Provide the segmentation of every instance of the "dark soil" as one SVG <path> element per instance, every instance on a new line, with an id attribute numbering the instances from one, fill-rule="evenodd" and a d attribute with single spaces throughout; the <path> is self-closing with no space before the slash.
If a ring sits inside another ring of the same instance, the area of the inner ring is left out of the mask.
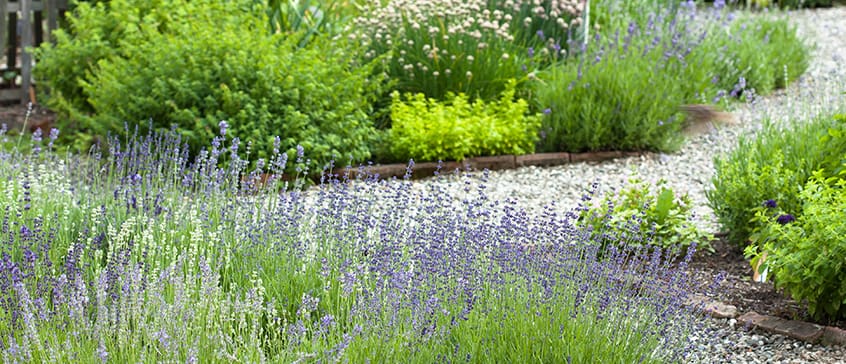
<path id="1" fill-rule="evenodd" d="M 690 264 L 690 270 L 694 275 L 697 282 L 701 282 L 703 292 L 720 272 L 726 272 L 725 279 L 716 291 L 716 299 L 721 302 L 736 306 L 741 314 L 752 311 L 762 314 L 774 316 L 792 320 L 797 320 L 838 327 L 846 330 L 846 320 L 831 322 L 823 322 L 812 319 L 804 305 L 797 302 L 779 290 L 775 289 L 772 281 L 761 283 L 753 281 L 752 276 L 753 272 L 749 261 L 745 259 L 741 249 L 727 243 L 722 238 L 711 243 L 717 252 L 709 255 L 705 254 L 697 255 Z"/>

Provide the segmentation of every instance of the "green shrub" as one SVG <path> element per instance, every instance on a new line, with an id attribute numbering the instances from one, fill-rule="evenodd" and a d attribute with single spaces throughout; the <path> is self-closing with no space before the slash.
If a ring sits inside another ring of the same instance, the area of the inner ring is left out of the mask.
<path id="1" fill-rule="evenodd" d="M 755 226 L 752 221 L 756 209 L 766 200 L 776 200 L 784 210 L 795 214 L 801 206 L 798 196 L 799 190 L 808 180 L 814 171 L 821 168 L 833 171 L 840 165 L 840 157 L 846 153 L 846 138 L 841 137 L 846 129 L 846 115 L 832 118 L 821 117 L 788 130 L 769 124 L 753 139 L 741 138 L 738 147 L 727 156 L 715 158 L 715 173 L 712 179 L 713 188 L 706 191 L 708 201 L 724 231 L 728 232 L 728 240 L 740 247 L 746 246 L 750 235 Z"/>
<path id="2" fill-rule="evenodd" d="M 363 161 L 371 156 L 370 145 L 375 130 L 370 119 L 371 103 L 382 93 L 380 83 L 372 80 L 373 64 L 354 64 L 355 50 L 340 40 L 313 38 L 306 47 L 299 47 L 299 37 L 265 33 L 266 21 L 261 11 L 250 10 L 248 0 L 232 2 L 166 0 L 171 9 L 166 29 L 155 18 L 143 17 L 123 25 L 125 33 L 136 34 L 113 45 L 113 52 L 98 61 L 96 66 L 75 79 L 78 89 L 64 91 L 65 85 L 47 77 L 48 85 L 56 92 L 55 103 L 66 107 L 77 123 L 69 134 L 121 132 L 125 122 L 134 123 L 151 119 L 154 128 L 166 129 L 174 125 L 187 142 L 196 150 L 217 135 L 219 121 L 226 121 L 230 126 L 226 136 L 252 142 L 252 158 L 270 156 L 275 136 L 281 136 L 281 150 L 292 153 L 296 144 L 301 144 L 317 162 L 326 162 L 331 159 Z M 112 18 L 129 18 L 139 12 L 144 1 L 114 1 L 110 8 L 81 12 L 74 21 L 81 34 L 105 32 L 97 18 L 104 14 Z M 73 51 L 90 46 L 86 38 L 66 36 L 53 48 L 45 48 L 41 54 L 47 59 L 82 62 Z M 69 100 L 62 99 L 69 92 L 79 98 Z M 51 68 L 47 75 L 52 77 L 57 70 Z M 71 50 L 71 56 L 63 55 L 64 50 Z"/>
<path id="3" fill-rule="evenodd" d="M 522 99 L 514 100 L 515 84 L 512 80 L 506 90 L 502 92 L 500 100 L 487 103 L 479 99 L 471 103 L 465 94 L 449 95 L 444 103 L 427 97 L 422 94 L 406 95 L 406 101 L 402 100 L 398 91 L 392 94 L 391 116 L 393 125 L 389 132 L 392 156 L 406 161 L 410 158 L 417 161 L 462 160 L 467 157 L 508 154 L 527 154 L 533 152 L 540 122 L 538 115 L 528 115 L 528 103 Z"/>
<path id="4" fill-rule="evenodd" d="M 807 301 L 809 313 L 817 319 L 846 319 L 846 261 L 846 220 L 842 219 L 846 207 L 846 179 L 832 177 L 820 170 L 815 173 L 799 194 L 802 208 L 798 216 L 774 212 L 764 207 L 756 209 L 756 219 L 764 223 L 754 236 L 757 244 L 746 249 L 748 256 L 768 252 L 763 267 L 773 274 L 776 287 L 785 289 L 796 301 Z"/>
<path id="5" fill-rule="evenodd" d="M 595 238 L 604 246 L 611 242 L 617 243 L 625 241 L 635 247 L 642 247 L 644 241 L 649 245 L 676 251 L 685 250 L 692 244 L 697 244 L 699 250 L 714 251 L 710 243 L 713 236 L 699 229 L 692 223 L 691 200 L 687 194 L 677 194 L 671 188 L 665 187 L 666 181 L 660 179 L 654 188 L 635 177 L 631 177 L 627 188 L 617 193 L 607 193 L 599 203 L 594 203 L 581 213 L 580 220 L 583 224 L 593 227 Z"/>

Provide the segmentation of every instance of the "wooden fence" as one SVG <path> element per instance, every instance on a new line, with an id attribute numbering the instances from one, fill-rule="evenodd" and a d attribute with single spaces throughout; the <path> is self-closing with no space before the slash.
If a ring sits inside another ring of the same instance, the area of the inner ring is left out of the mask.
<path id="1" fill-rule="evenodd" d="M 21 80 L 20 85 L 15 81 L 16 77 L 2 83 L 3 88 L 0 88 L 0 102 L 17 101 L 22 103 L 35 102 L 34 91 L 32 84 L 32 56 L 25 48 L 39 45 L 45 41 L 52 41 L 51 34 L 58 26 L 59 19 L 68 7 L 68 0 L 20 0 L 16 1 L 0 0 L 0 58 L 5 52 L 5 65 L 0 67 L 0 76 L 4 76 L 10 72 L 20 76 Z"/>

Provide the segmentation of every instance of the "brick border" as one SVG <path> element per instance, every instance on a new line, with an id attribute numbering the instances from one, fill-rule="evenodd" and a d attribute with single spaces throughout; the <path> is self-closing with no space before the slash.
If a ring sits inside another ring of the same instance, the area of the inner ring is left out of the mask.
<path id="1" fill-rule="evenodd" d="M 469 158 L 462 161 L 448 161 L 440 163 L 441 167 L 440 173 L 450 173 L 456 170 L 506 170 L 529 166 L 554 166 L 585 162 L 599 162 L 622 158 L 644 156 L 650 153 L 643 152 L 601 151 L 599 152 L 571 153 L 564 152 L 556 153 L 541 153 L 521 155 L 512 155 L 490 156 Z M 399 164 L 377 164 L 364 166 L 363 170 L 370 175 L 378 175 L 380 179 L 401 178 L 407 173 L 408 164 L 403 163 Z M 433 177 L 438 167 L 438 163 L 434 162 L 414 163 L 411 179 L 417 179 L 429 177 Z M 359 174 L 359 168 L 353 167 L 349 170 L 352 178 Z M 340 170 L 336 173 L 343 174 L 347 170 Z"/>

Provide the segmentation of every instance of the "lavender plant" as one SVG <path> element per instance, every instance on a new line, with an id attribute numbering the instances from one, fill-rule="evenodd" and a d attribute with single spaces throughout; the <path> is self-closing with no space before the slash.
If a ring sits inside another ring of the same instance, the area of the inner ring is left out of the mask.
<path id="1" fill-rule="evenodd" d="M 0 193 L 3 243 L 0 248 L 0 354 L 4 361 L 77 361 L 294 362 L 322 360 L 430 362 L 447 360 L 564 361 L 662 362 L 684 360 L 692 354 L 685 337 L 696 321 L 690 309 L 681 304 L 690 292 L 685 259 L 677 266 L 659 249 L 648 256 L 624 247 L 599 256 L 587 233 L 572 224 L 575 214 L 530 217 L 509 201 L 493 201 L 485 195 L 484 176 L 465 175 L 464 190 L 446 190 L 440 184 L 416 185 L 408 180 L 385 181 L 366 175 L 366 167 L 353 179 L 347 170 L 324 170 L 325 182 L 312 188 L 275 189 L 256 184 L 261 175 L 269 172 L 271 187 L 286 185 L 280 175 L 288 161 L 284 151 L 276 151 L 271 159 L 252 166 L 243 161 L 239 140 L 228 138 L 223 124 L 219 136 L 195 158 L 189 159 L 179 134 L 162 132 L 110 140 L 106 156 L 95 148 L 89 156 L 58 158 L 49 148 L 23 153 L 14 148 L 0 158 Z M 294 162 L 303 174 L 309 166 L 301 147 Z"/>

